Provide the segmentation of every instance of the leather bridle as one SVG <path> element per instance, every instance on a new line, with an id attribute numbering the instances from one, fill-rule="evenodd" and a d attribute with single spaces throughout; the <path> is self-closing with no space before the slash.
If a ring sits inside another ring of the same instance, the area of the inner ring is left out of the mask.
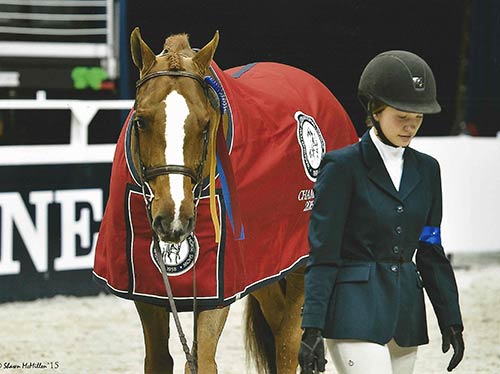
<path id="1" fill-rule="evenodd" d="M 141 184 L 144 193 L 147 189 L 152 193 L 151 188 L 146 185 L 149 181 L 161 175 L 180 174 L 189 177 L 195 186 L 194 190 L 195 206 L 197 205 L 202 191 L 202 180 L 204 167 L 207 155 L 209 138 L 208 136 L 209 128 L 205 129 L 204 134 L 202 157 L 201 161 L 196 171 L 184 165 L 173 165 L 169 164 L 151 167 L 146 167 L 142 159 L 140 150 L 139 133 L 138 125 L 134 121 L 133 123 L 137 144 L 137 155 L 140 166 L 142 179 Z M 136 82 L 136 89 L 151 79 L 163 76 L 184 77 L 190 78 L 196 80 L 202 87 L 208 100 L 214 109 L 218 109 L 218 106 L 214 105 L 214 100 L 213 96 L 217 94 L 212 92 L 212 88 L 201 76 L 191 73 L 183 71 L 175 71 L 165 70 L 151 73 L 146 75 Z"/>

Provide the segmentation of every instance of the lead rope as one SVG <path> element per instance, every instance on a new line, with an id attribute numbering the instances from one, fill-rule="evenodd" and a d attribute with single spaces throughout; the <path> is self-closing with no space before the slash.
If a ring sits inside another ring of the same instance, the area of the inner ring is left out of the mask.
<path id="1" fill-rule="evenodd" d="M 154 254 L 160 267 L 161 272 L 169 303 L 170 309 L 172 313 L 180 341 L 189 367 L 192 374 L 197 374 L 197 334 L 196 330 L 197 326 L 196 319 L 197 319 L 196 300 L 196 288 L 194 288 L 193 303 L 194 320 L 193 327 L 194 325 L 193 354 L 191 354 L 186 338 L 181 325 L 178 313 L 173 296 L 165 265 L 163 261 L 159 244 L 159 239 L 153 228 L 153 225 L 151 211 L 151 203 L 146 194 L 146 187 L 147 183 L 145 179 L 145 168 L 142 161 L 140 150 L 140 146 L 139 135 L 137 127 L 133 124 L 136 137 L 139 160 L 142 175 L 141 186 L 144 200 L 145 200 L 147 216 L 152 232 L 153 240 Z M 196 286 L 196 281 L 195 274 L 193 271 L 193 285 Z M 152 192 L 148 185 L 148 187 L 151 196 Z"/>
<path id="2" fill-rule="evenodd" d="M 181 325 L 177 309 L 173 297 L 173 295 L 164 263 L 161 256 L 161 252 L 158 240 L 156 234 L 154 234 L 154 247 L 155 255 L 159 263 L 168 298 L 173 317 L 175 322 L 181 344 L 189 367 L 192 374 L 198 374 L 197 365 L 197 343 L 195 339 L 193 342 L 193 353 L 191 354 L 186 338 Z M 194 312 L 194 332 L 196 335 L 196 323 L 197 313 Z"/>
<path id="3" fill-rule="evenodd" d="M 197 373 L 198 365 L 198 353 L 197 330 L 197 320 L 198 316 L 197 301 L 197 295 L 196 272 L 196 263 L 193 266 L 193 342 L 192 355 L 194 362 L 194 366 L 196 371 L 192 373 Z"/>

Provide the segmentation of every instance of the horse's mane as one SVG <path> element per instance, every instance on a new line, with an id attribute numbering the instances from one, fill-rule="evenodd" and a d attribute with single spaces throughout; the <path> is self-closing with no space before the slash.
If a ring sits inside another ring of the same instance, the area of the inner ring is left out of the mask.
<path id="1" fill-rule="evenodd" d="M 188 34 L 177 34 L 169 36 L 165 39 L 163 52 L 162 53 L 168 63 L 170 70 L 184 70 L 183 61 L 182 56 L 192 57 L 194 54 L 189 43 L 189 38 Z"/>

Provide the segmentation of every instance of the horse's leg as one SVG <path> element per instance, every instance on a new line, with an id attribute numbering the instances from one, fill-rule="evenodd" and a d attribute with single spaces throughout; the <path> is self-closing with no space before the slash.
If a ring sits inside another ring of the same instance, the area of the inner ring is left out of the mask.
<path id="1" fill-rule="evenodd" d="M 147 374 L 155 374 L 160 373 L 173 374 L 173 360 L 169 352 L 168 344 L 169 334 L 169 314 L 165 308 L 146 303 L 135 301 L 136 308 L 139 314 L 143 329 L 145 348 L 144 372 Z"/>
<path id="2" fill-rule="evenodd" d="M 300 268 L 295 271 L 286 277 L 285 304 L 284 314 L 278 331 L 275 335 L 276 354 L 277 362 L 277 374 L 295 373 L 298 365 L 298 353 L 300 346 L 302 332 L 301 327 L 301 312 L 304 301 L 304 268 Z"/>
<path id="3" fill-rule="evenodd" d="M 213 374 L 217 373 L 217 365 L 215 360 L 215 356 L 218 342 L 227 318 L 229 310 L 229 306 L 226 307 L 202 311 L 198 314 L 197 323 L 197 331 L 198 349 L 197 353 L 198 365 L 198 374 Z M 186 362 L 185 373 L 187 374 L 191 373 Z"/>
<path id="4" fill-rule="evenodd" d="M 258 370 L 273 373 L 284 374 L 295 373 L 298 363 L 297 357 L 300 346 L 301 332 L 300 324 L 301 316 L 301 309 L 304 300 L 303 267 L 286 276 L 286 284 L 284 288 L 277 282 L 255 291 L 251 295 L 257 300 L 261 311 L 274 337 L 274 362 L 272 362 L 268 352 L 263 352 L 262 345 L 270 343 L 262 340 L 255 343 L 253 349 L 250 341 L 249 349 L 261 357 L 256 356 Z M 262 327 L 256 325 L 261 324 L 258 319 L 254 319 L 251 334 L 256 335 Z M 247 332 L 248 330 L 248 320 L 255 317 L 256 313 L 255 310 L 250 317 L 247 317 Z M 260 352 L 254 352 L 259 349 L 256 345 L 260 345 Z M 251 304 L 251 298 L 248 303 Z M 253 336 L 249 338 L 257 338 Z M 262 357 L 265 353 L 266 357 Z"/>

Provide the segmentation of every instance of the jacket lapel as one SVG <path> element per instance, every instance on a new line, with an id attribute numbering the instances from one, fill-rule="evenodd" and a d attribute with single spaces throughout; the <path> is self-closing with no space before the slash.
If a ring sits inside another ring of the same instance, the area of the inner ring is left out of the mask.
<path id="1" fill-rule="evenodd" d="M 421 182 L 421 176 L 418 169 L 418 165 L 413 148 L 408 148 L 405 150 L 403 172 L 399 191 L 396 190 L 379 153 L 372 141 L 367 131 L 361 138 L 360 145 L 364 161 L 368 169 L 368 176 L 377 186 L 396 199 L 403 202 L 414 189 Z"/>
<path id="2" fill-rule="evenodd" d="M 416 159 L 414 150 L 410 148 L 406 148 L 404 155 L 404 164 L 402 177 L 399 192 L 401 199 L 402 200 L 406 199 L 416 186 L 420 183 L 421 179 L 420 173 L 418 169 L 418 163 Z"/>
<path id="3" fill-rule="evenodd" d="M 360 140 L 360 145 L 364 162 L 368 169 L 368 177 L 381 189 L 396 199 L 402 201 L 401 196 L 395 188 L 387 171 L 379 153 L 372 141 L 367 130 Z"/>

